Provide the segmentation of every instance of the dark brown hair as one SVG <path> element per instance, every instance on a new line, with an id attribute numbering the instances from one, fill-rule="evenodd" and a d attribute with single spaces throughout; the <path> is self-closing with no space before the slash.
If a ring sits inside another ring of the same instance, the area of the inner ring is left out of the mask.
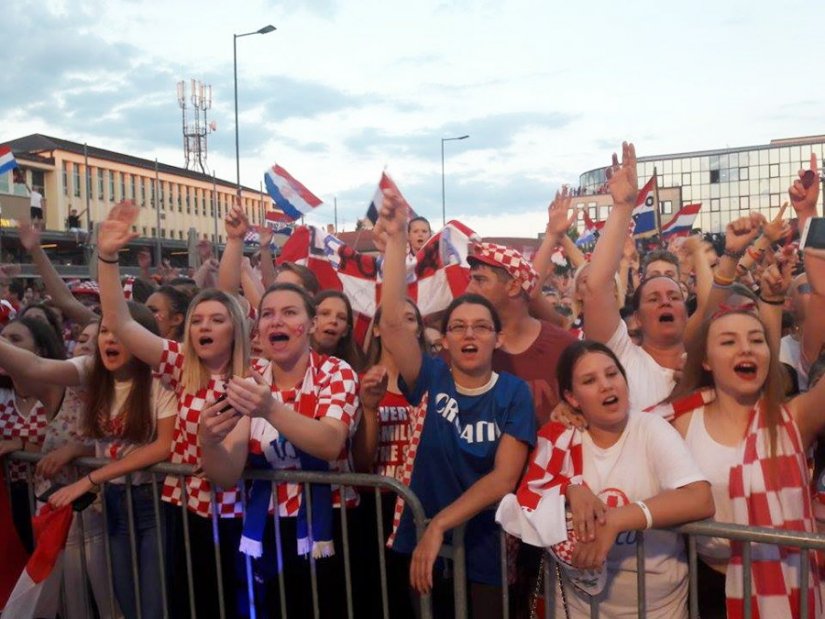
<path id="1" fill-rule="evenodd" d="M 627 383 L 626 371 L 618 358 L 612 350 L 602 343 L 591 340 L 574 341 L 564 349 L 559 357 L 556 367 L 556 378 L 560 396 L 566 401 L 565 393 L 572 390 L 575 365 L 585 355 L 591 353 L 600 353 L 609 357 L 615 364 Z"/>
<path id="2" fill-rule="evenodd" d="M 316 312 L 323 301 L 330 298 L 340 299 L 345 305 L 347 328 L 347 332 L 339 340 L 334 351 L 329 354 L 347 362 L 351 367 L 357 371 L 361 371 L 364 366 L 364 355 L 356 343 L 354 331 L 354 322 L 353 311 L 349 299 L 343 292 L 336 290 L 324 290 L 315 295 L 314 301 Z M 315 348 L 315 338 L 313 337 L 313 348 Z"/>
<path id="3" fill-rule="evenodd" d="M 367 351 L 366 358 L 365 368 L 371 367 L 379 362 L 382 354 L 382 346 L 380 336 L 373 334 Z M 407 298 L 406 303 L 413 308 L 418 326 L 417 342 L 422 353 L 427 353 L 426 340 L 424 334 L 425 325 L 420 311 L 415 303 L 412 299 Z M 382 306 L 378 306 L 373 321 L 374 326 L 380 325 L 382 310 Z"/>
<path id="4" fill-rule="evenodd" d="M 123 406 L 116 416 L 123 417 L 123 431 L 120 438 L 136 443 L 145 443 L 151 440 L 153 432 L 152 371 L 151 367 L 133 355 L 130 364 L 130 373 L 132 384 Z M 97 439 L 105 438 L 111 435 L 108 427 L 115 396 L 115 381 L 113 373 L 106 369 L 103 363 L 99 345 L 96 345 L 92 370 L 89 374 L 86 386 L 86 404 L 81 424 L 84 432 L 87 436 Z M 131 318 L 154 334 L 159 335 L 157 325 L 153 315 L 145 306 L 132 302 L 127 302 Z"/>
<path id="5" fill-rule="evenodd" d="M 305 266 L 292 262 L 283 262 L 276 267 L 276 275 L 283 271 L 288 271 L 293 273 L 299 277 L 303 286 L 310 295 L 314 295 L 318 293 L 320 289 L 320 285 L 315 273 Z"/>

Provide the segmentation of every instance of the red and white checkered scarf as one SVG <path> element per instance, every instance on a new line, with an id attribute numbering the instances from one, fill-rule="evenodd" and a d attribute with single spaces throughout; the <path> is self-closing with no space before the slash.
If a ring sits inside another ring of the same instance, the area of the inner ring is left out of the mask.
<path id="1" fill-rule="evenodd" d="M 771 458 L 769 433 L 761 406 L 757 406 L 751 413 L 747 434 L 739 449 L 741 462 L 730 470 L 729 487 L 735 524 L 799 531 L 815 532 L 809 488 L 809 469 L 798 429 L 788 410 L 782 406 L 780 421 L 776 429 L 776 453 Z M 751 543 L 752 564 L 751 583 L 753 617 L 767 619 L 778 617 L 799 617 L 801 553 L 796 549 L 758 543 Z M 731 619 L 744 617 L 743 542 L 732 541 L 726 582 L 727 616 Z M 647 409 L 670 420 L 711 403 L 715 397 L 714 390 L 701 390 L 675 402 Z M 812 563 L 808 591 L 808 617 L 821 616 L 823 611 L 820 599 L 816 553 L 810 553 Z"/>

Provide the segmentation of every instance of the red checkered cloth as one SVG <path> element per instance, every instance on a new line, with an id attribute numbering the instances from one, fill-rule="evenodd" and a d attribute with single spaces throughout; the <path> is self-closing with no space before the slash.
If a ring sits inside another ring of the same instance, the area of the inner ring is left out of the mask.
<path id="1" fill-rule="evenodd" d="M 410 406 L 408 413 L 412 430 L 399 481 L 406 486 L 410 485 L 416 454 L 420 441 L 427 409 L 428 396 L 426 392 L 417 406 Z M 392 531 L 387 542 L 387 546 L 392 548 L 405 505 L 403 498 L 398 496 L 395 504 L 392 527 Z"/>
<path id="2" fill-rule="evenodd" d="M 12 389 L 0 389 L 0 439 L 7 440 L 21 439 L 31 443 L 42 444 L 48 423 L 48 415 L 44 404 L 37 401 L 26 418 L 21 415 L 16 408 L 14 393 Z M 9 461 L 9 480 L 13 482 L 18 481 L 26 481 L 26 464 L 18 461 Z"/>
<path id="3" fill-rule="evenodd" d="M 729 481 L 734 523 L 795 531 L 815 532 L 809 485 L 809 469 L 798 429 L 788 410 L 782 406 L 781 419 L 776 428 L 776 449 L 774 457 L 770 453 L 770 435 L 760 403 L 751 413 L 746 436 L 739 448 L 740 464 L 731 468 Z M 752 563 L 751 582 L 753 618 L 800 617 L 800 583 L 801 555 L 798 549 L 758 543 L 751 543 Z M 738 619 L 744 616 L 743 543 L 732 541 L 726 581 L 727 615 L 730 619 Z M 670 416 L 674 418 L 712 402 L 716 396 L 714 390 L 703 390 L 671 404 L 653 407 L 653 411 L 668 417 L 667 408 L 671 409 Z M 811 564 L 808 597 L 809 617 L 821 617 L 824 612 L 820 596 L 817 553 L 810 553 Z"/>
<path id="4" fill-rule="evenodd" d="M 135 279 L 136 278 L 132 276 L 128 276 L 122 280 L 122 287 L 124 298 L 128 301 L 133 299 L 133 290 Z"/>
<path id="5" fill-rule="evenodd" d="M 5 326 L 7 323 L 16 318 L 18 309 L 9 301 L 5 299 L 0 299 L 0 326 Z"/>
<path id="6" fill-rule="evenodd" d="M 178 399 L 178 412 L 175 424 L 170 462 L 186 464 L 201 468 L 201 452 L 198 442 L 198 431 L 200 414 L 202 410 L 214 402 L 225 393 L 225 380 L 219 376 L 212 376 L 206 387 L 199 390 L 194 395 L 184 390 L 180 380 L 184 359 L 184 355 L 178 342 L 171 340 L 164 340 L 164 349 L 157 373 L 175 392 Z M 205 478 L 196 475 L 185 478 L 187 508 L 202 517 L 211 517 L 212 511 L 211 491 L 213 486 Z M 216 503 L 220 518 L 243 517 L 243 509 L 238 486 L 230 489 L 216 489 Z M 170 475 L 165 480 L 162 492 L 162 499 L 175 505 L 181 505 L 183 491 L 179 477 Z"/>
<path id="7" fill-rule="evenodd" d="M 510 247 L 488 242 L 481 242 L 472 245 L 467 259 L 471 266 L 477 263 L 481 263 L 486 265 L 503 269 L 518 282 L 528 295 L 532 293 L 538 284 L 538 275 L 530 262 L 518 251 Z"/>
<path id="8" fill-rule="evenodd" d="M 73 295 L 84 295 L 82 294 L 97 296 L 99 299 L 100 293 L 99 284 L 93 280 L 88 280 L 75 283 L 70 289 Z"/>
<path id="9" fill-rule="evenodd" d="M 347 363 L 337 358 L 324 356 L 312 351 L 309 364 L 302 384 L 294 389 L 279 390 L 271 379 L 270 362 L 262 359 L 253 360 L 253 368 L 271 384 L 273 398 L 294 408 L 303 415 L 317 419 L 325 417 L 339 420 L 346 424 L 350 438 L 354 434 L 360 412 L 360 402 L 358 398 L 359 383 L 357 374 Z M 267 420 L 256 418 L 251 421 L 250 436 L 250 451 L 255 449 L 263 453 L 270 465 L 281 470 L 301 470 L 300 461 L 294 448 Z M 280 516 L 293 517 L 297 515 L 302 502 L 303 484 L 285 483 L 277 486 L 277 499 Z M 329 470 L 335 472 L 351 472 L 348 454 L 349 439 L 337 459 L 329 462 Z M 344 487 L 344 501 L 349 508 L 358 505 L 358 495 L 352 487 Z M 332 486 L 332 505 L 338 508 L 342 502 L 342 487 Z M 278 440 L 277 454 L 270 443 Z"/>
<path id="10" fill-rule="evenodd" d="M 583 591 L 592 595 L 597 594 L 603 589 L 606 579 L 606 570 L 579 570 L 570 563 L 577 540 L 570 517 L 567 513 L 565 494 L 567 487 L 572 484 L 583 484 L 583 458 L 582 435 L 580 431 L 556 422 L 549 422 L 540 429 L 528 469 L 515 494 L 509 494 L 503 498 L 496 512 L 496 519 L 506 532 L 528 544 L 548 549 L 565 570 L 570 581 Z"/>

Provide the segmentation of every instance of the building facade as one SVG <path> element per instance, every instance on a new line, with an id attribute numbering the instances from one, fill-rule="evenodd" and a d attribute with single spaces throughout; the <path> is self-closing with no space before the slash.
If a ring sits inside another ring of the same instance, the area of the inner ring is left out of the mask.
<path id="1" fill-rule="evenodd" d="M 145 239 L 161 239 L 164 245 L 174 247 L 190 239 L 192 235 L 221 244 L 225 241 L 223 218 L 235 199 L 236 191 L 235 183 L 194 171 L 41 134 L 34 134 L 3 143 L 11 148 L 28 186 L 39 191 L 44 197 L 45 231 L 66 231 L 67 219 L 73 209 L 80 213 L 82 226 L 88 230 L 105 218 L 110 208 L 120 200 L 131 199 L 142 208 L 134 230 Z M 2 211 L 2 225 L 7 231 L 20 221 L 29 221 L 29 191 L 24 184 L 14 182 L 13 173 L 0 174 L 0 207 Z M 243 186 L 241 193 L 242 204 L 251 224 L 263 222 L 265 209 L 271 208 L 271 200 L 265 192 Z"/>
<path id="2" fill-rule="evenodd" d="M 660 208 L 662 223 L 668 221 L 682 205 L 700 203 L 702 207 L 694 226 L 706 232 L 721 232 L 729 222 L 752 211 L 760 212 L 768 218 L 774 218 L 784 201 L 788 200 L 787 189 L 798 176 L 799 168 L 808 168 L 811 153 L 815 153 L 821 165 L 825 143 L 825 135 L 773 140 L 765 145 L 721 149 L 662 155 L 639 157 L 637 165 L 640 187 L 656 172 L 660 191 Z M 609 195 L 605 195 L 606 167 L 586 171 L 579 178 L 580 196 L 574 201 L 588 209 L 592 218 L 595 211 L 600 220 L 606 218 L 610 203 Z M 823 194 L 819 198 L 821 208 Z"/>

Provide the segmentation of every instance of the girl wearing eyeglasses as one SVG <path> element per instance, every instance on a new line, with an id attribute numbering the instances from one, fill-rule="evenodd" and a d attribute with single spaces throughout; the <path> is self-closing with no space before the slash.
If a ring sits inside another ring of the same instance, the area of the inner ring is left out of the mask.
<path id="1" fill-rule="evenodd" d="M 414 461 L 410 487 L 420 499 L 430 523 L 417 542 L 411 511 L 404 509 L 394 542 L 394 550 L 411 555 L 410 584 L 417 593 L 434 592 L 437 612 L 450 612 L 440 607 L 441 591 L 448 600 L 452 595 L 442 576 L 432 576 L 441 544 L 451 540 L 451 529 L 466 523 L 467 572 L 470 583 L 470 608 L 472 617 L 502 616 L 499 534 L 491 507 L 516 486 L 535 438 L 534 408 L 527 384 L 513 375 L 492 372 L 492 353 L 500 344 L 500 320 L 490 303 L 481 296 L 469 294 L 455 299 L 446 310 L 442 327 L 444 348 L 450 352 L 450 363 L 423 354 L 409 355 L 418 345 L 415 334 L 406 328 L 404 317 L 406 306 L 405 259 L 407 240 L 406 220 L 407 206 L 396 192 L 386 191 L 377 232 L 387 238 L 384 269 L 383 310 L 380 325 L 383 344 L 398 363 L 400 391 L 415 406 L 426 392 L 429 396 L 419 445 L 407 455 Z"/>

